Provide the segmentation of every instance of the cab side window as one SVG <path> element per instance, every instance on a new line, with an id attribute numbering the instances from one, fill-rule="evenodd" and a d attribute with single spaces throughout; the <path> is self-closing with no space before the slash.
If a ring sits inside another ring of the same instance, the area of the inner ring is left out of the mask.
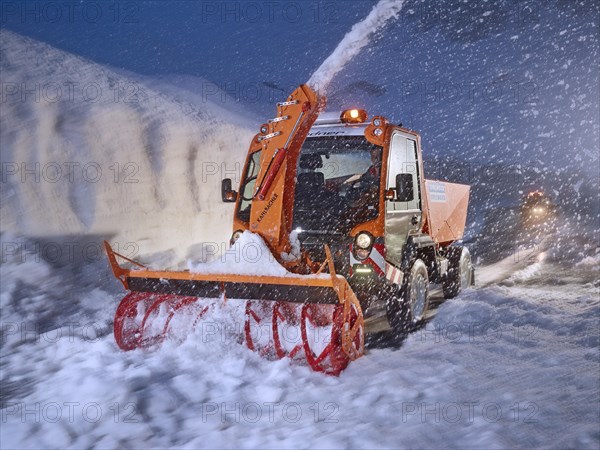
<path id="1" fill-rule="evenodd" d="M 241 188 L 240 195 L 241 199 L 239 203 L 238 216 L 240 220 L 247 222 L 250 220 L 250 212 L 256 181 L 260 167 L 260 158 L 262 150 L 260 150 L 253 153 L 249 161 L 244 179 L 244 182 Z"/>
<path id="2" fill-rule="evenodd" d="M 389 155 L 387 189 L 396 189 L 396 175 L 401 174 L 412 174 L 414 198 L 410 201 L 404 202 L 392 200 L 388 206 L 388 210 L 401 211 L 417 210 L 420 209 L 420 196 L 418 180 L 418 165 L 416 141 L 407 138 L 397 133 L 392 136 Z"/>

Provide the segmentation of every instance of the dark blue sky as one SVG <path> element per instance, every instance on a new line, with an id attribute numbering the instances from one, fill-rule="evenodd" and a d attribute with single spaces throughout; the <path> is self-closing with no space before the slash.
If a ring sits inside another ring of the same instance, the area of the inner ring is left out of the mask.
<path id="1" fill-rule="evenodd" d="M 599 81 L 598 22 L 600 3 L 592 0 L 502 0 L 467 2 L 460 0 L 407 0 L 401 17 L 387 25 L 355 59 L 334 79 L 334 89 L 329 101 L 332 108 L 362 105 L 374 113 L 381 113 L 422 132 L 426 149 L 433 149 L 434 154 L 529 165 L 535 168 L 572 166 L 595 172 L 599 169 Z M 143 74 L 186 74 L 205 78 L 232 92 L 232 96 L 244 103 L 244 86 L 265 86 L 269 93 L 251 104 L 261 117 L 273 113 L 273 91 L 285 97 L 292 87 L 307 80 L 356 22 L 367 16 L 375 1 L 137 1 L 28 1 L 24 2 L 6 1 L 1 3 L 2 26 L 97 62 Z"/>
<path id="2" fill-rule="evenodd" d="M 88 2 L 34 1 L 6 2 L 2 5 L 2 26 L 98 62 L 144 74 L 186 74 L 202 76 L 215 82 L 247 76 L 253 81 L 279 82 L 283 79 L 307 79 L 312 72 L 333 49 L 352 25 L 368 14 L 375 2 L 370 0 L 337 2 L 333 1 L 171 1 L 95 1 Z"/>

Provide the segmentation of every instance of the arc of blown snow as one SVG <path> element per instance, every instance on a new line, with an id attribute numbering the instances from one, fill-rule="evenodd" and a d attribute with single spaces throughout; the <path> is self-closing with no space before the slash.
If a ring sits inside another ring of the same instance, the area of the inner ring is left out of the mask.
<path id="1" fill-rule="evenodd" d="M 335 75 L 369 43 L 370 36 L 381 28 L 391 19 L 397 17 L 403 6 L 404 0 L 380 0 L 374 7 L 366 18 L 355 24 L 349 32 L 344 37 L 332 53 L 313 74 L 308 82 L 310 87 L 326 95 L 327 88 Z"/>

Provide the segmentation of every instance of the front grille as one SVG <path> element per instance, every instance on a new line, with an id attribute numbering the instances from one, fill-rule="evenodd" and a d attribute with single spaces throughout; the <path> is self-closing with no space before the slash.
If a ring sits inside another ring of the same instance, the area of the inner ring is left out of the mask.
<path id="1" fill-rule="evenodd" d="M 344 276 L 348 276 L 350 269 L 349 253 L 352 240 L 350 237 L 336 233 L 313 231 L 303 231 L 298 237 L 302 249 L 307 252 L 310 257 L 313 261 L 323 262 L 326 258 L 324 247 L 326 243 L 331 251 L 334 261 L 336 272 Z"/>

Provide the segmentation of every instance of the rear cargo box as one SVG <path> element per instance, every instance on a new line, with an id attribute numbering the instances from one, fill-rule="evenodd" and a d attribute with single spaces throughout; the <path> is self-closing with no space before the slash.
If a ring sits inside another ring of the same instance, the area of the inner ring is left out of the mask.
<path id="1" fill-rule="evenodd" d="M 426 180 L 425 184 L 428 208 L 426 215 L 428 232 L 435 242 L 441 244 L 448 244 L 463 237 L 466 220 L 469 197 L 470 186 L 466 185 L 430 180 Z"/>

